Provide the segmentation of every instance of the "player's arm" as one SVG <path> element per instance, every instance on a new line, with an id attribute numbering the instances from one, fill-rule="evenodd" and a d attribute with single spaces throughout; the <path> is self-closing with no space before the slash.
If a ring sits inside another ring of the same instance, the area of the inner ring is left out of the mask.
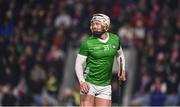
<path id="1" fill-rule="evenodd" d="M 81 91 L 84 93 L 88 93 L 89 89 L 89 86 L 85 81 L 83 73 L 84 71 L 83 72 L 84 69 L 83 64 L 87 62 L 86 61 L 88 54 L 88 49 L 87 42 L 86 41 L 82 42 L 82 43 L 80 47 L 79 54 L 77 56 L 75 64 L 75 71 L 80 84 Z"/>
<path id="2" fill-rule="evenodd" d="M 85 80 L 83 76 L 83 72 L 84 68 L 83 70 L 83 65 L 86 61 L 88 54 L 88 48 L 86 40 L 85 42 L 84 40 L 81 44 L 79 52 L 77 55 L 76 61 L 75 64 L 75 71 L 77 76 L 80 83 L 83 82 L 85 82 Z"/>
<path id="3" fill-rule="evenodd" d="M 83 64 L 86 62 L 87 56 L 85 56 L 78 54 L 76 60 L 75 67 L 75 71 L 79 81 L 81 90 L 83 93 L 88 93 L 90 87 L 89 86 L 85 81 L 83 74 Z"/>
<path id="4" fill-rule="evenodd" d="M 85 80 L 83 74 L 83 64 L 86 62 L 87 56 L 85 56 L 78 54 L 76 59 L 75 66 L 75 71 L 79 81 L 79 83 L 84 82 L 85 82 Z"/>
<path id="5" fill-rule="evenodd" d="M 125 58 L 121 45 L 118 51 L 117 50 L 117 55 L 116 56 L 119 68 L 122 67 L 122 71 L 119 71 L 118 74 L 120 80 L 126 80 L 125 73 Z M 120 72 L 122 72 L 121 74 L 120 76 Z M 120 61 L 120 59 L 121 59 L 121 60 Z M 123 62 L 120 62 L 121 61 Z M 121 64 L 122 64 L 122 65 L 121 66 Z"/>

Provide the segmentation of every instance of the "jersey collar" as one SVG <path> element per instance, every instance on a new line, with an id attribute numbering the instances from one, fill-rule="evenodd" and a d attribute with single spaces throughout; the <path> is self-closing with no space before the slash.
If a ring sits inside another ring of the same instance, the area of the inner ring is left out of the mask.
<path id="1" fill-rule="evenodd" d="M 107 38 L 105 40 L 98 38 L 99 41 L 103 43 L 106 43 L 109 39 L 109 33 L 107 33 Z"/>

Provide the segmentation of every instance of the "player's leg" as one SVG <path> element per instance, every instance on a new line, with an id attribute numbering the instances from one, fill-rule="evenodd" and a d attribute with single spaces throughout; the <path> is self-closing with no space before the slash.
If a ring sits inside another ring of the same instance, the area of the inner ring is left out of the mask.
<path id="1" fill-rule="evenodd" d="M 95 105 L 98 106 L 111 106 L 111 100 L 99 98 L 97 96 L 95 99 Z"/>
<path id="2" fill-rule="evenodd" d="M 97 87 L 98 93 L 98 95 L 96 95 L 95 100 L 95 105 L 98 106 L 111 106 L 111 85 L 107 85 L 109 86 L 99 86 Z"/>
<path id="3" fill-rule="evenodd" d="M 91 95 L 81 95 L 80 104 L 80 106 L 94 106 L 94 99 L 95 97 Z"/>

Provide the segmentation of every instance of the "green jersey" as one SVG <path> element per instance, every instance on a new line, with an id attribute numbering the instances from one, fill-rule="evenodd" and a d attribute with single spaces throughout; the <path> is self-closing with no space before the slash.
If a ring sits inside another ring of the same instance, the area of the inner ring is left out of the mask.
<path id="1" fill-rule="evenodd" d="M 112 70 L 114 60 L 114 56 L 117 54 L 117 50 L 119 50 L 120 46 L 120 40 L 119 36 L 116 35 L 112 33 L 109 33 L 109 37 L 108 41 L 104 43 L 95 37 L 93 36 L 88 37 L 85 41 L 82 42 L 79 53 L 80 55 L 87 56 L 85 70 L 84 74 L 85 78 L 86 81 L 99 86 L 104 86 L 109 85 L 111 84 Z"/>

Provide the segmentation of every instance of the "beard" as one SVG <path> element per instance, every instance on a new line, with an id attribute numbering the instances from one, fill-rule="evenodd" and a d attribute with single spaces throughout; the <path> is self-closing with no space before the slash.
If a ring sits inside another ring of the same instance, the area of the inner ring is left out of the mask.
<path id="1" fill-rule="evenodd" d="M 92 35 L 98 38 L 100 38 L 102 34 L 106 33 L 102 31 L 101 32 L 99 31 L 95 31 L 91 33 L 93 34 Z"/>

